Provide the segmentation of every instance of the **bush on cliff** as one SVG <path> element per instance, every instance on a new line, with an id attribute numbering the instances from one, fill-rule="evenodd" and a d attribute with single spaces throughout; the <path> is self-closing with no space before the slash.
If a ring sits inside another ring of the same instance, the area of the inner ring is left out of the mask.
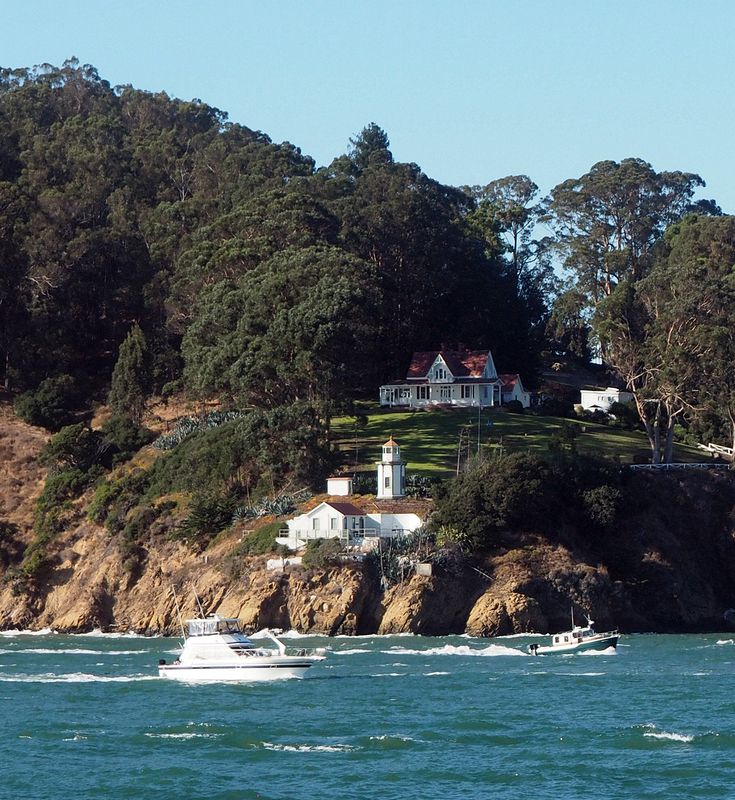
<path id="1" fill-rule="evenodd" d="M 61 375 L 56 377 L 48 378 L 41 382 L 35 391 L 28 391 L 18 396 L 14 403 L 14 410 L 18 417 L 30 424 L 42 427 L 52 431 L 56 431 L 72 422 L 74 415 L 73 410 L 79 399 L 79 392 L 72 377 L 68 375 Z"/>
<path id="2" fill-rule="evenodd" d="M 544 533 L 556 539 L 562 529 L 579 530 L 609 528 L 615 521 L 618 510 L 624 501 L 624 488 L 620 468 L 609 462 L 571 456 L 563 450 L 554 459 L 546 460 L 534 455 L 514 454 L 474 462 L 467 471 L 435 492 L 437 504 L 431 525 L 443 541 L 454 541 L 468 551 L 486 551 L 499 543 L 504 535 L 519 532 Z"/>
<path id="3" fill-rule="evenodd" d="M 306 569 L 322 568 L 337 563 L 339 554 L 342 552 L 343 546 L 339 539 L 333 538 L 329 539 L 317 539 L 308 541 L 302 559 L 302 564 Z"/>
<path id="4" fill-rule="evenodd" d="M 276 538 L 283 527 L 284 523 L 278 521 L 274 521 L 263 526 L 257 530 L 247 534 L 243 540 L 238 545 L 233 552 L 232 556 L 263 555 L 274 553 L 287 555 L 291 552 L 283 546 L 276 543 Z"/>

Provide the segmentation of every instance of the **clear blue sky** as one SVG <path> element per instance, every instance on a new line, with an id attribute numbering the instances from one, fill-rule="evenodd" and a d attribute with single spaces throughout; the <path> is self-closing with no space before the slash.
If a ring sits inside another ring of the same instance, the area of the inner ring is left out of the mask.
<path id="1" fill-rule="evenodd" d="M 699 196 L 716 198 L 726 212 L 735 212 L 735 160 L 733 150 L 735 71 L 735 0 L 351 0 L 176 0 L 27 0 L 23 3 L 7 1 L 0 20 L 0 66 L 21 67 L 47 62 L 57 65 L 72 55 L 95 66 L 106 80 L 189 99 L 196 97 L 227 112 L 231 120 L 263 131 L 275 141 L 289 140 L 322 165 L 349 149 L 348 140 L 373 120 L 387 131 L 396 160 L 417 162 L 428 175 L 448 185 L 481 184 L 509 174 L 527 173 L 545 192 L 565 178 L 580 176 L 598 160 L 643 157 L 657 169 L 699 172 L 708 184 Z"/>

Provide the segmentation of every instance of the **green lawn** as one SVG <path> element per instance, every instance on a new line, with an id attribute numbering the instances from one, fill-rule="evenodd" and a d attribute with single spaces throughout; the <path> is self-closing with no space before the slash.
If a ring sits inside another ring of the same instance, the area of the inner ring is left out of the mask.
<path id="1" fill-rule="evenodd" d="M 356 426 L 353 416 L 333 419 L 333 437 L 345 457 L 345 464 L 371 469 L 380 456 L 380 446 L 392 435 L 400 446 L 409 471 L 434 476 L 444 476 L 456 470 L 460 436 L 463 442 L 462 457 L 478 451 L 478 410 L 459 410 L 437 409 L 429 411 L 400 411 L 380 408 L 375 404 L 363 404 L 363 410 L 368 416 L 368 425 L 362 428 Z M 479 420 L 479 449 L 486 454 L 490 450 L 535 452 L 541 454 L 548 451 L 549 437 L 566 421 L 578 427 L 577 447 L 580 452 L 619 459 L 622 463 L 646 463 L 650 452 L 644 433 L 581 421 L 525 414 L 513 414 L 500 409 L 486 409 L 481 412 Z M 674 460 L 690 462 L 708 460 L 701 452 L 689 446 L 677 446 Z"/>

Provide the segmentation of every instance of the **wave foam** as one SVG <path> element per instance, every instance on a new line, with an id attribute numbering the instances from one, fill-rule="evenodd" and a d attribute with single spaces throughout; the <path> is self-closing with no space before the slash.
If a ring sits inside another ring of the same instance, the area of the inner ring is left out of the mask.
<path id="1" fill-rule="evenodd" d="M 186 740 L 198 738 L 211 739 L 220 738 L 225 734 L 217 733 L 208 733 L 186 732 L 180 733 L 146 733 L 145 736 L 150 738 L 165 739 L 181 739 Z"/>
<path id="2" fill-rule="evenodd" d="M 439 647 L 424 649 L 409 649 L 396 647 L 384 653 L 391 655 L 416 655 L 427 656 L 440 655 L 484 657 L 499 656 L 527 656 L 529 655 L 513 648 L 493 644 L 481 649 L 473 648 L 466 645 L 446 645 Z"/>
<path id="3" fill-rule="evenodd" d="M 78 654 L 91 655 L 108 655 L 112 656 L 141 654 L 140 650 L 112 650 L 108 651 L 78 648 L 24 648 L 26 649 L 4 650 L 0 650 L 0 653 L 15 653 L 48 654 L 52 655 L 61 654 L 67 654 L 74 655 Z"/>
<path id="4" fill-rule="evenodd" d="M 643 735 L 646 737 L 661 740 L 665 740 L 686 743 L 691 743 L 696 738 L 692 735 L 673 732 L 661 731 L 657 731 L 655 725 L 646 725 L 646 730 Z"/>
<path id="5" fill-rule="evenodd" d="M 6 637 L 27 636 L 39 636 L 55 634 L 56 632 L 49 628 L 44 628 L 39 630 L 30 630 L 26 629 L 22 630 L 17 629 L 0 631 L 0 636 Z"/>
<path id="6" fill-rule="evenodd" d="M 339 752 L 352 752 L 360 749 L 354 746 L 345 744 L 325 745 L 316 745 L 302 744 L 292 745 L 263 742 L 262 747 L 267 750 L 287 752 L 328 752 L 332 753 Z"/>
<path id="7" fill-rule="evenodd" d="M 0 675 L 0 682 L 41 683 L 80 683 L 103 682 L 133 682 L 151 680 L 159 680 L 158 676 L 148 675 L 124 676 L 108 676 L 83 673 L 64 673 L 60 674 L 48 673 L 41 674 L 30 674 Z"/>

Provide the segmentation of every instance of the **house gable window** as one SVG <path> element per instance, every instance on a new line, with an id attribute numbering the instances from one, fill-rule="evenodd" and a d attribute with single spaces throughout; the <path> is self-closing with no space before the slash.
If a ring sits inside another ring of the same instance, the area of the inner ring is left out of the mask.
<path id="1" fill-rule="evenodd" d="M 390 487 L 390 476 L 386 476 L 384 479 L 384 488 L 386 488 L 386 489 Z"/>
<path id="2" fill-rule="evenodd" d="M 320 519 L 315 517 L 312 521 L 312 528 L 315 532 L 320 530 Z"/>

